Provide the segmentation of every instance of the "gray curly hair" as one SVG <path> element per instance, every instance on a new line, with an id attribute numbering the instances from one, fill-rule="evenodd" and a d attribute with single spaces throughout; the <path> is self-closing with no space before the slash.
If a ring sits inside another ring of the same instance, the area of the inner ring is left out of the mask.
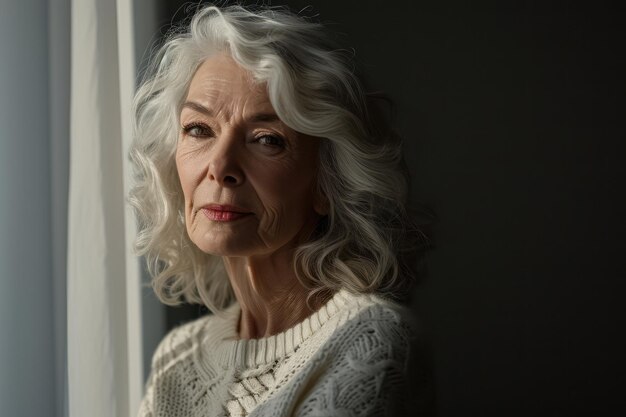
<path id="1" fill-rule="evenodd" d="M 184 225 L 184 201 L 175 163 L 180 110 L 193 75 L 203 61 L 216 53 L 227 52 L 260 83 L 265 83 L 271 103 L 280 119 L 291 128 L 307 135 L 323 138 L 319 156 L 318 191 L 328 199 L 329 213 L 320 222 L 310 240 L 297 248 L 294 258 L 294 269 L 300 281 L 310 290 L 310 294 L 343 289 L 356 293 L 374 292 L 397 299 L 412 278 L 409 255 L 415 248 L 416 236 L 421 235 L 407 214 L 405 205 L 408 187 L 400 140 L 385 123 L 377 123 L 376 112 L 354 72 L 352 55 L 347 51 L 337 48 L 321 24 L 315 23 L 281 8 L 262 8 L 254 10 L 237 6 L 223 7 L 205 6 L 198 9 L 189 23 L 169 35 L 152 60 L 134 99 L 134 141 L 130 154 L 135 167 L 136 183 L 130 194 L 130 202 L 136 212 L 139 228 L 136 244 L 137 254 L 145 256 L 156 294 L 166 304 L 175 305 L 183 301 L 203 304 L 217 313 L 233 301 L 233 292 L 220 258 L 203 252 L 191 242 Z"/>

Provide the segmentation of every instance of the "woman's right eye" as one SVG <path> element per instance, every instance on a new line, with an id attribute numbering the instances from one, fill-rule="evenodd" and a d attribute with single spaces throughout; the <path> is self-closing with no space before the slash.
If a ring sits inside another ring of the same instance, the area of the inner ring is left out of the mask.
<path id="1" fill-rule="evenodd" d="M 194 122 L 195 123 L 190 123 L 183 126 L 182 129 L 184 135 L 199 138 L 212 137 L 213 133 L 212 129 L 207 125 L 202 123 L 198 123 Z"/>

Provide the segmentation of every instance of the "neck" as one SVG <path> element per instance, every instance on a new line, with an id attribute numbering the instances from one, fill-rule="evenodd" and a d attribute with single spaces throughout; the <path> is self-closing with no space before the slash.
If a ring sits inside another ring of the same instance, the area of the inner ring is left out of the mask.
<path id="1" fill-rule="evenodd" d="M 313 299 L 307 304 L 308 291 L 297 278 L 293 266 L 293 257 L 291 253 L 276 252 L 268 256 L 258 257 L 224 257 L 224 263 L 227 271 L 236 297 L 241 307 L 241 314 L 238 331 L 241 339 L 252 339 L 266 337 L 280 333 L 299 323 L 319 309 L 325 300 Z"/>

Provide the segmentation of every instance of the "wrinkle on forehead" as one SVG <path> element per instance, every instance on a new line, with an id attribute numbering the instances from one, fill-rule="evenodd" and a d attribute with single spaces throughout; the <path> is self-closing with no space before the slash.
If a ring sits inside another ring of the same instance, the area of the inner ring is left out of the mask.
<path id="1" fill-rule="evenodd" d="M 262 112 L 273 113 L 274 111 L 267 93 L 265 84 L 257 82 L 250 73 L 237 64 L 229 55 L 220 54 L 207 59 L 199 67 L 190 84 L 186 101 L 193 101 L 213 111 L 216 116 L 221 118 L 230 119 L 235 115 L 245 118 L 248 114 Z"/>

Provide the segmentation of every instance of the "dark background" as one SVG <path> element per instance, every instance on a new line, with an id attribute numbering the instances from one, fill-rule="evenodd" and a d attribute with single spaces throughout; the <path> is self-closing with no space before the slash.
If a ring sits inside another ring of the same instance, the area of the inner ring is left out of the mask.
<path id="1" fill-rule="evenodd" d="M 273 1 L 297 11 L 312 4 L 306 15 L 319 14 L 320 20 L 339 33 L 345 47 L 356 49 L 356 58 L 372 89 L 386 91 L 396 102 L 396 127 L 406 141 L 406 158 L 411 170 L 413 200 L 433 210 L 438 217 L 432 228 L 434 247 L 427 256 L 427 274 L 415 292 L 412 305 L 423 324 L 424 358 L 432 371 L 437 413 L 441 416 L 589 416 L 621 415 L 625 409 L 624 328 L 625 231 L 624 175 L 625 105 L 623 23 L 626 16 L 620 2 L 557 3 L 551 2 L 403 2 Z M 185 16 L 181 1 L 161 1 L 159 12 L 164 32 L 169 23 Z M 174 325 L 202 311 L 197 307 L 168 309 L 168 326 Z"/>

